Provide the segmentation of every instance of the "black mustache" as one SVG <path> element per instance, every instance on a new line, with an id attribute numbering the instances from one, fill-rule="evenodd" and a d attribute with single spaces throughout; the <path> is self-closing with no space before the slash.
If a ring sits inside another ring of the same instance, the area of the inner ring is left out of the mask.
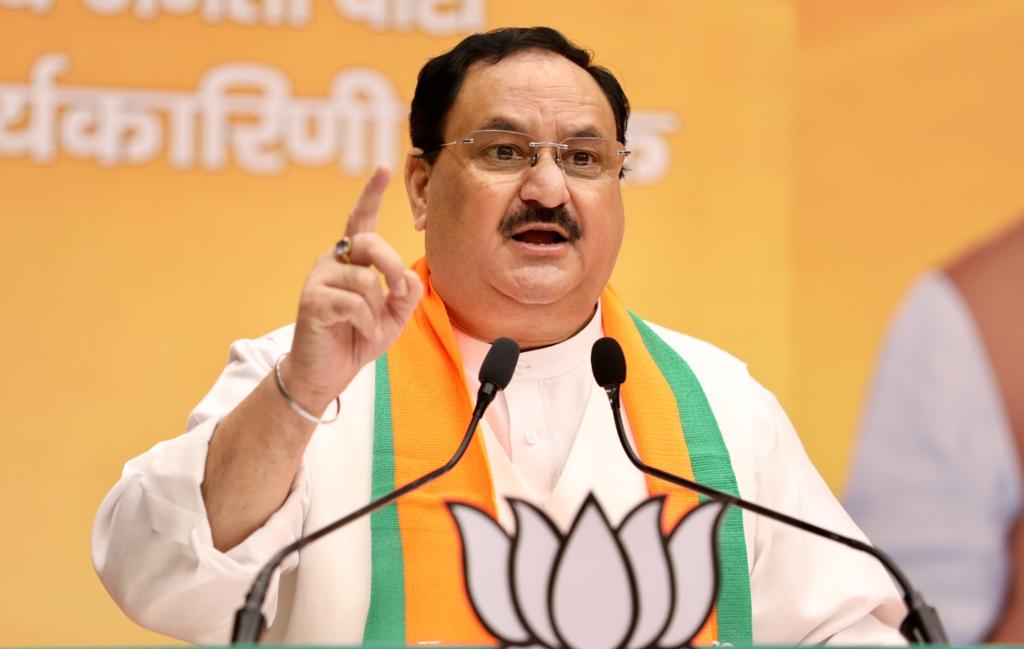
<path id="1" fill-rule="evenodd" d="M 572 218 L 564 206 L 549 208 L 533 205 L 527 205 L 505 219 L 499 227 L 499 233 L 508 240 L 518 230 L 532 223 L 554 224 L 562 228 L 565 232 L 569 242 L 575 242 L 584 235 L 580 224 Z"/>

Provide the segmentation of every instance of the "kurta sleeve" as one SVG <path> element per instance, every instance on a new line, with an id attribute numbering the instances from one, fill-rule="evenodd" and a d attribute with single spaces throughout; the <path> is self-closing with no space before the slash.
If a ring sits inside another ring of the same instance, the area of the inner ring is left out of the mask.
<path id="1" fill-rule="evenodd" d="M 122 476 L 100 506 L 93 529 L 92 560 L 104 587 L 132 620 L 152 630 L 198 644 L 225 644 L 229 639 L 233 617 L 258 570 L 280 548 L 299 537 L 310 501 L 310 480 L 303 462 L 285 502 L 260 529 L 226 553 L 215 549 L 201 491 L 209 440 L 220 418 L 227 414 L 266 376 L 291 333 L 285 330 L 258 341 L 238 341 L 231 347 L 228 365 L 210 392 L 190 415 L 185 435 L 161 443 L 125 465 Z M 273 581 L 264 611 L 270 624 L 274 618 L 280 569 Z M 283 564 L 282 571 L 294 569 L 298 560 L 294 556 Z"/>
<path id="2" fill-rule="evenodd" d="M 758 644 L 818 643 L 871 645 L 876 644 L 906 644 L 897 629 L 904 615 L 904 606 L 884 569 L 873 557 L 828 540 L 761 517 L 757 518 L 751 574 L 754 640 Z M 841 534 L 864 540 L 864 536 L 850 519 L 810 461 L 789 420 L 773 395 L 754 383 L 753 407 L 758 503 Z"/>
<path id="3" fill-rule="evenodd" d="M 983 344 L 967 306 L 946 276 L 936 273 L 924 276 L 915 284 L 894 318 L 881 353 L 861 430 L 846 500 L 850 512 L 871 538 L 894 557 L 941 615 L 952 643 L 967 644 L 981 642 L 996 619 L 1006 592 L 1009 560 L 1007 541 L 1021 505 L 1021 486 L 1012 434 Z"/>

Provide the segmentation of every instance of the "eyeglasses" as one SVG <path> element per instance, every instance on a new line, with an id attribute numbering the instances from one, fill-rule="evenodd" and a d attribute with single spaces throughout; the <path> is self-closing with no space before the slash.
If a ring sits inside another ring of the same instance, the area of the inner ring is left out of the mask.
<path id="1" fill-rule="evenodd" d="M 559 142 L 533 141 L 530 136 L 519 132 L 500 130 L 479 130 L 471 133 L 466 137 L 439 145 L 439 149 L 457 146 L 467 154 L 470 163 L 479 170 L 489 174 L 508 176 L 515 176 L 538 163 L 540 150 L 548 147 L 552 149 L 555 161 L 568 177 L 586 180 L 604 180 L 618 177 L 626 158 L 631 152 L 620 143 L 611 139 L 595 137 L 570 137 Z"/>

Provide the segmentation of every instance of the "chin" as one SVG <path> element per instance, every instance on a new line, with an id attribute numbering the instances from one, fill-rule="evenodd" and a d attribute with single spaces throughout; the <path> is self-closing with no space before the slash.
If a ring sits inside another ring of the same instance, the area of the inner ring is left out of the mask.
<path id="1" fill-rule="evenodd" d="M 545 305 L 554 304 L 560 301 L 572 292 L 580 283 L 562 269 L 546 268 L 535 268 L 527 267 L 512 271 L 502 292 L 517 302 L 526 305 Z"/>

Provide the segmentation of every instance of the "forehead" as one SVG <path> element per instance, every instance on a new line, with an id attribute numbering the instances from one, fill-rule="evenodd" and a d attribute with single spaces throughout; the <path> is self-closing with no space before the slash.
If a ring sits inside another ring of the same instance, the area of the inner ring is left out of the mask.
<path id="1" fill-rule="evenodd" d="M 593 135 L 616 139 L 614 114 L 610 104 L 600 87 L 587 71 L 560 55 L 540 50 L 530 50 L 514 54 L 494 64 L 479 61 L 470 67 L 446 120 L 445 139 L 460 137 L 471 131 L 483 128 L 504 128 L 521 131 L 540 138 L 562 138 L 574 135 Z"/>

